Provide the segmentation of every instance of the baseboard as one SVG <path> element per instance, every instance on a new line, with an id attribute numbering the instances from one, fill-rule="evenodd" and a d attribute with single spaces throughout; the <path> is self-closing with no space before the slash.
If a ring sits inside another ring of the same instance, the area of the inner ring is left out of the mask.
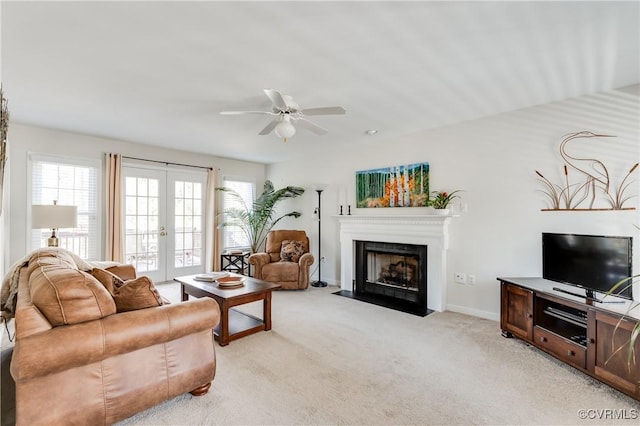
<path id="1" fill-rule="evenodd" d="M 494 321 L 499 322 L 500 318 L 499 313 L 495 313 L 486 311 L 479 310 L 463 306 L 447 304 L 446 310 L 473 316 Z"/>

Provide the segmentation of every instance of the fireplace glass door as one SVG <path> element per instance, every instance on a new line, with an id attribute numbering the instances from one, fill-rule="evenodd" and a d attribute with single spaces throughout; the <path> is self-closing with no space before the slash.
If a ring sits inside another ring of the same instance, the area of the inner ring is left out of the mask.
<path id="1" fill-rule="evenodd" d="M 418 292 L 418 270 L 419 260 L 416 255 L 402 255 L 392 254 L 374 251 L 367 251 L 367 274 L 366 281 L 384 286 L 400 288 L 415 292 Z"/>
<path id="2" fill-rule="evenodd" d="M 356 270 L 355 291 L 356 295 L 376 297 L 393 305 L 399 304 L 408 306 L 407 311 L 416 311 L 421 313 L 427 311 L 427 246 L 382 242 L 356 241 Z"/>

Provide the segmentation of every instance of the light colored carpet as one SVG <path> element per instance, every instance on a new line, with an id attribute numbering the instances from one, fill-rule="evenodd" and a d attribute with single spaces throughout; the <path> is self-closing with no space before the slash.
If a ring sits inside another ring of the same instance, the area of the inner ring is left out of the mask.
<path id="1" fill-rule="evenodd" d="M 506 339 L 501 336 L 498 323 L 450 312 L 432 314 L 423 318 L 330 294 L 338 289 L 329 287 L 322 289 L 312 288 L 302 292 L 275 292 L 273 299 L 273 330 L 242 338 L 225 347 L 216 346 L 218 364 L 216 377 L 208 394 L 202 397 L 183 395 L 123 421 L 119 425 L 298 424 L 377 424 L 392 425 L 415 424 L 637 424 L 628 418 L 640 413 L 640 404 L 516 339 Z M 620 421 L 603 418 L 580 420 L 578 412 L 582 410 L 612 410 L 627 418 Z M 178 301 L 178 284 L 159 285 L 162 293 Z M 245 311 L 261 315 L 261 304 L 245 305 Z"/>

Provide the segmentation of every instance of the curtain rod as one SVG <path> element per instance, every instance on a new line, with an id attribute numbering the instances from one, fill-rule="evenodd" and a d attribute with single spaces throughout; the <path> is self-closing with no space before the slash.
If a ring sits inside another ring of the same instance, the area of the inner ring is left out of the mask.
<path id="1" fill-rule="evenodd" d="M 158 163 L 168 165 L 174 165 L 188 167 L 199 168 L 209 170 L 213 170 L 213 167 L 199 166 L 186 164 L 170 162 L 165 161 L 153 160 L 141 158 L 132 157 L 126 156 L 124 156 L 121 158 L 143 161 Z"/>

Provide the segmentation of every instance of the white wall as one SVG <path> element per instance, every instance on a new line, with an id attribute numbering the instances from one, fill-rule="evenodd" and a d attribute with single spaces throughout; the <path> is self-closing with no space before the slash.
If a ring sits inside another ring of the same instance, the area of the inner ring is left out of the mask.
<path id="1" fill-rule="evenodd" d="M 125 156 L 216 168 L 220 170 L 220 175 L 229 174 L 254 178 L 259 188 L 264 181 L 265 169 L 264 164 L 233 160 L 201 154 L 161 148 L 128 142 L 12 123 L 10 141 L 11 146 L 10 157 L 10 186 L 4 196 L 10 197 L 8 216 L 5 220 L 10 220 L 10 228 L 5 228 L 9 243 L 5 255 L 5 270 L 14 262 L 24 256 L 27 250 L 27 210 L 29 192 L 27 186 L 27 171 L 28 153 L 35 152 L 102 160 L 105 152 L 119 153 Z M 8 212 L 3 212 L 3 219 Z M 179 148 L 179 140 L 175 144 Z"/>
<path id="2" fill-rule="evenodd" d="M 311 240 L 312 251 L 317 255 L 317 223 L 311 221 L 311 214 L 318 201 L 312 185 L 319 182 L 329 184 L 323 195 L 322 254 L 327 259 L 322 268 L 322 279 L 338 285 L 340 274 L 340 251 L 337 221 L 329 215 L 337 215 L 340 191 L 348 189 L 351 206 L 354 206 L 355 171 L 391 165 L 430 162 L 430 190 L 462 190 L 462 216 L 453 219 L 450 229 L 450 247 L 448 263 L 448 309 L 498 320 L 499 308 L 499 286 L 496 276 L 541 276 L 541 233 L 545 231 L 607 235 L 626 235 L 634 237 L 634 273 L 640 272 L 640 233 L 633 225 L 640 225 L 639 211 L 541 212 L 547 205 L 534 170 L 540 171 L 554 182 L 561 183 L 563 162 L 557 147 L 565 134 L 585 130 L 614 135 L 616 139 L 592 139 L 572 143 L 573 152 L 597 158 L 606 164 L 614 182 L 619 182 L 635 162 L 640 161 L 640 99 L 637 86 L 630 88 L 558 102 L 413 134 L 387 141 L 383 132 L 371 138 L 368 144 L 318 156 L 267 166 L 267 177 L 277 186 L 293 184 L 310 189 L 299 199 L 291 200 L 287 207 L 300 209 L 305 215 L 299 219 L 282 223 L 279 228 L 295 227 L 306 230 Z M 474 286 L 453 283 L 453 272 L 473 273 L 478 280 Z M 626 206 L 638 208 L 638 183 L 629 188 L 634 197 Z M 388 213 L 391 209 L 353 209 L 354 214 Z M 396 214 L 415 214 L 426 210 L 418 208 L 392 209 Z M 577 172 L 569 172 L 575 183 L 579 181 Z M 637 169 L 633 177 L 637 183 L 639 174 Z M 313 143 L 323 143 L 320 137 Z M 635 297 L 640 298 L 637 287 Z"/>

